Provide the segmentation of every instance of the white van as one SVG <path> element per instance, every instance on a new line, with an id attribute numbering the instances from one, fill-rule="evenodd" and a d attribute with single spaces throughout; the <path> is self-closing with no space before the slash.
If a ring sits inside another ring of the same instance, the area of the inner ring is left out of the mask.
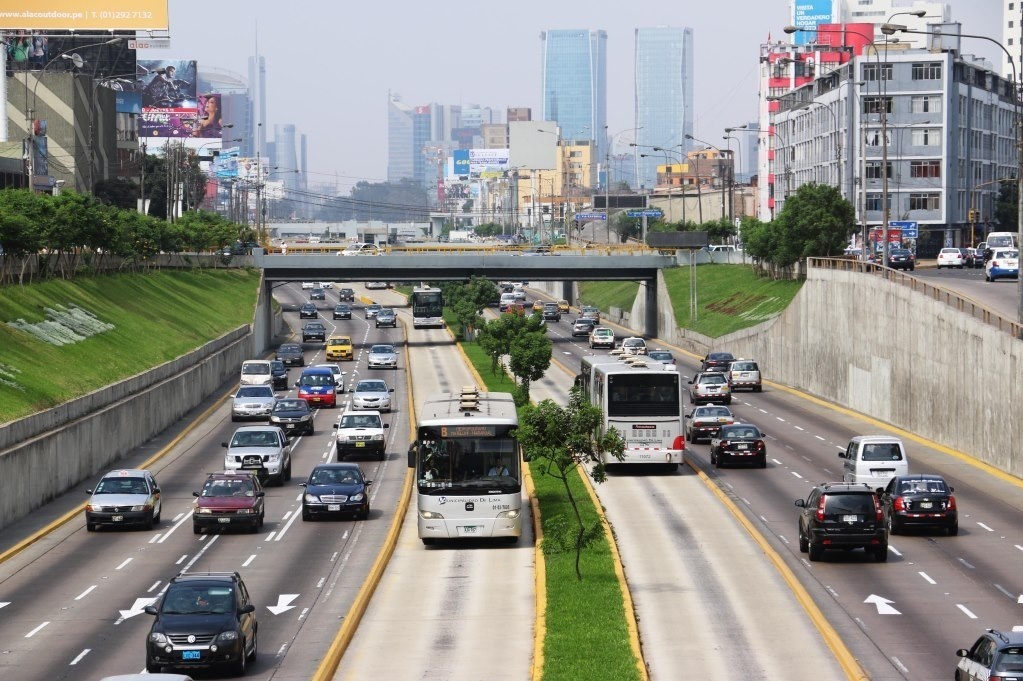
<path id="1" fill-rule="evenodd" d="M 241 385 L 272 385 L 271 364 L 269 360 L 247 360 L 242 363 L 240 382 Z"/>
<path id="2" fill-rule="evenodd" d="M 510 306 L 519 301 L 514 292 L 508 292 L 503 294 L 502 292 L 499 303 L 499 310 L 504 313 Z"/>
<path id="3" fill-rule="evenodd" d="M 986 248 L 992 250 L 1002 248 L 1017 248 L 1017 233 L 1013 232 L 992 232 L 987 235 Z"/>
<path id="4" fill-rule="evenodd" d="M 908 456 L 904 445 L 900 439 L 892 436 L 856 436 L 851 439 L 846 449 L 837 455 L 843 460 L 843 482 L 856 484 L 865 482 L 871 489 L 884 488 L 892 477 L 908 475 Z"/>

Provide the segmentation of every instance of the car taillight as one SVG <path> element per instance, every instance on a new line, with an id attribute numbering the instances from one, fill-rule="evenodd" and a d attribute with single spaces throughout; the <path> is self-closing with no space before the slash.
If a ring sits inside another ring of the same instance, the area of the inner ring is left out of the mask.
<path id="1" fill-rule="evenodd" d="M 956 502 L 954 496 L 950 495 L 948 498 L 946 505 L 946 510 L 956 510 Z"/>
<path id="2" fill-rule="evenodd" d="M 731 444 L 732 443 L 728 440 L 722 440 L 719 444 L 720 448 L 725 449 L 727 449 Z"/>
<path id="3" fill-rule="evenodd" d="M 901 497 L 895 497 L 893 501 L 893 509 L 897 511 L 902 511 L 906 510 L 905 498 Z"/>
<path id="4" fill-rule="evenodd" d="M 756 450 L 759 451 L 763 450 L 765 447 L 765 443 L 761 440 L 756 440 L 755 443 Z"/>
<path id="5" fill-rule="evenodd" d="M 685 439 L 684 435 L 679 435 L 674 438 L 673 443 L 672 449 L 679 450 L 685 450 Z"/>
<path id="6" fill-rule="evenodd" d="M 815 516 L 818 521 L 824 521 L 825 517 L 824 511 L 825 507 L 826 497 L 828 495 L 821 495 L 816 512 Z"/>
<path id="7" fill-rule="evenodd" d="M 879 498 L 875 495 L 873 499 L 875 510 L 875 517 L 878 522 L 882 522 L 884 519 L 884 511 Z"/>
<path id="8" fill-rule="evenodd" d="M 993 260 L 991 261 L 992 267 L 998 267 L 1000 266 L 998 261 L 997 260 Z"/>

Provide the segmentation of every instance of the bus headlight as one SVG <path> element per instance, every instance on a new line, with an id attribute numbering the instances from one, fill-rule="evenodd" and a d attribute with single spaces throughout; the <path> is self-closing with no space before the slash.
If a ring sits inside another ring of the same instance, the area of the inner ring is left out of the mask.
<path id="1" fill-rule="evenodd" d="M 420 517 L 425 520 L 443 520 L 444 516 L 437 512 L 425 510 L 420 510 L 419 513 Z"/>
<path id="2" fill-rule="evenodd" d="M 514 519 L 518 518 L 521 512 L 518 508 L 513 510 L 505 511 L 498 514 L 498 518 Z"/>

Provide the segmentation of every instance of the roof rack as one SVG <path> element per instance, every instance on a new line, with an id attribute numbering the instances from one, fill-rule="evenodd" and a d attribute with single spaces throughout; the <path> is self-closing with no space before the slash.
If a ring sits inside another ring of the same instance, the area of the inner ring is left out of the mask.
<path id="1" fill-rule="evenodd" d="M 463 411 L 478 411 L 479 407 L 479 390 L 477 386 L 473 385 L 467 385 L 462 387 L 460 394 L 460 398 L 459 409 Z"/>

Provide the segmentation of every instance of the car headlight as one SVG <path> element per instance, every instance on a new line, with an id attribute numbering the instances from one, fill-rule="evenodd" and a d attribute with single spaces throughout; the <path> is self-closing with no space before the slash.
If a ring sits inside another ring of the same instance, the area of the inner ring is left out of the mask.
<path id="1" fill-rule="evenodd" d="M 238 508 L 240 509 L 236 509 L 236 513 L 240 515 L 251 514 L 254 512 L 254 509 L 248 508 Z"/>
<path id="2" fill-rule="evenodd" d="M 220 642 L 224 643 L 237 640 L 238 638 L 238 631 L 225 631 L 220 634 L 217 638 Z"/>
<path id="3" fill-rule="evenodd" d="M 445 518 L 441 513 L 433 511 L 423 510 L 419 510 L 419 516 L 425 520 L 441 520 Z"/>
<path id="4" fill-rule="evenodd" d="M 312 420 L 312 414 L 306 414 L 300 418 L 300 422 L 304 422 Z"/>
<path id="5" fill-rule="evenodd" d="M 102 512 L 105 508 L 101 505 L 95 504 L 86 504 L 86 512 Z"/>
<path id="6" fill-rule="evenodd" d="M 375 441 L 381 441 L 384 439 L 383 434 L 376 434 L 371 438 Z"/>
<path id="7" fill-rule="evenodd" d="M 307 492 L 304 496 L 304 500 L 308 503 L 319 503 L 319 497 L 313 494 Z"/>
<path id="8" fill-rule="evenodd" d="M 275 415 L 271 415 L 270 422 L 273 423 L 281 423 L 281 419 L 280 417 Z"/>
<path id="9" fill-rule="evenodd" d="M 131 511 L 134 512 L 141 512 L 147 509 L 147 504 L 136 504 L 131 507 Z"/>
<path id="10" fill-rule="evenodd" d="M 349 498 L 350 501 L 360 502 L 364 500 L 365 498 L 365 494 L 363 493 L 356 493 L 358 494 L 351 495 Z"/>
<path id="11" fill-rule="evenodd" d="M 149 643 L 160 644 L 164 644 L 168 642 L 166 635 L 162 632 L 154 631 L 149 634 L 148 639 Z"/>

